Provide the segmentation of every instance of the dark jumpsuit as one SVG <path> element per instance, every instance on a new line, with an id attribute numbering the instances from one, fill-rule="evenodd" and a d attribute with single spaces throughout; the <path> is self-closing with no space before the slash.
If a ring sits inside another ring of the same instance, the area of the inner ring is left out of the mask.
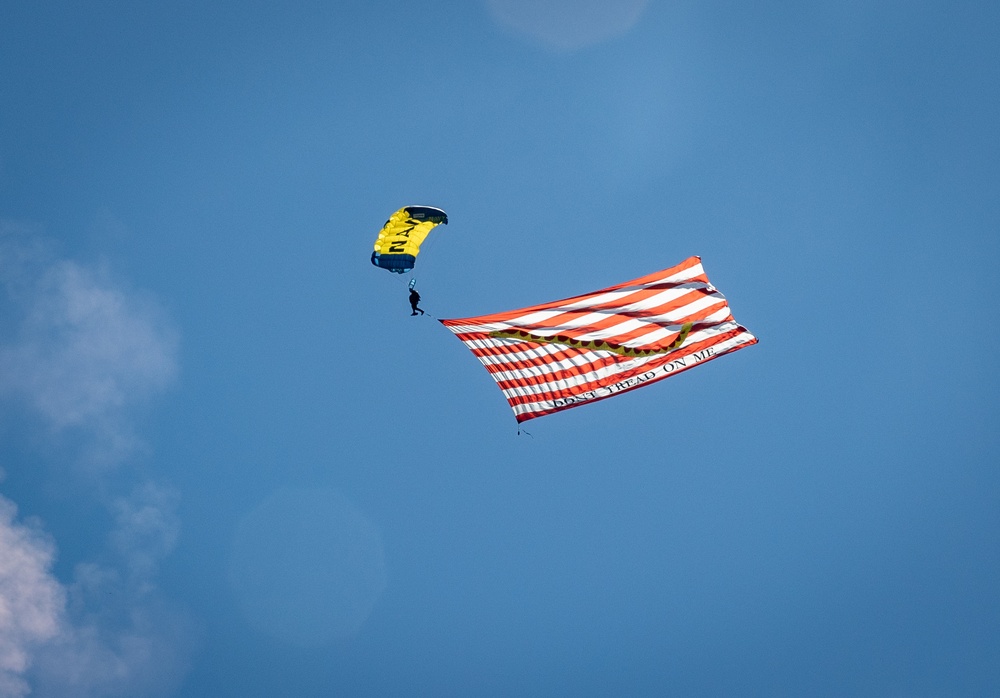
<path id="1" fill-rule="evenodd" d="M 420 300 L 420 295 L 415 289 L 411 289 L 409 295 L 409 300 L 412 310 L 411 315 L 417 315 L 418 310 L 421 315 L 425 314 L 423 310 L 418 307 L 418 304 Z"/>

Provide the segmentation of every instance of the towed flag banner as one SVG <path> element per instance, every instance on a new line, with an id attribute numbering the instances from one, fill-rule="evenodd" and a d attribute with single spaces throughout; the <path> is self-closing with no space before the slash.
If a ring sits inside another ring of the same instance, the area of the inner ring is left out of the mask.
<path id="1" fill-rule="evenodd" d="M 440 320 L 471 350 L 498 384 L 520 422 L 614 396 L 653 383 L 723 355 L 757 343 L 757 338 L 734 320 L 725 297 L 708 281 L 699 257 L 694 256 L 671 268 L 594 292 L 554 302 L 484 316 Z"/>

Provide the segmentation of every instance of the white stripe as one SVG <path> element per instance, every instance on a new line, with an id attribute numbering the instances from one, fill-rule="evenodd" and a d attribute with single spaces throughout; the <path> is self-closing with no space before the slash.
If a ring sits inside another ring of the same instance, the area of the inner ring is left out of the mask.
<path id="1" fill-rule="evenodd" d="M 509 364 L 509 373 L 515 374 L 526 369 L 516 366 L 514 362 L 525 362 L 530 363 L 552 357 L 559 353 L 568 351 L 572 352 L 568 359 L 535 365 L 544 372 L 540 375 L 573 367 L 579 367 L 610 356 L 621 356 L 614 352 L 595 350 L 581 350 L 577 348 L 555 343 L 536 344 L 531 350 L 489 355 L 475 356 L 485 365 L 501 366 Z M 733 321 L 727 321 L 711 327 L 702 328 L 689 334 L 683 345 L 689 345 L 706 340 L 732 330 L 739 326 Z M 503 347 L 507 341 L 513 342 L 517 340 L 475 339 L 463 341 L 468 347 L 482 349 Z M 663 354 L 654 354 L 651 358 L 655 359 Z M 507 380 L 517 379 L 513 377 Z"/>
<path id="2" fill-rule="evenodd" d="M 511 325 L 501 322 L 491 322 L 487 323 L 482 323 L 463 325 L 450 325 L 446 327 L 456 335 L 461 334 L 484 332 L 498 331 L 510 329 Z"/>
<path id="3" fill-rule="evenodd" d="M 687 307 L 664 315 L 646 319 L 655 325 L 668 325 L 679 326 L 686 322 L 695 322 L 700 324 L 721 322 L 730 317 L 731 313 L 728 305 L 722 305 L 715 311 L 703 318 L 695 319 L 691 317 L 711 307 L 712 303 L 707 303 L 689 312 Z"/>
<path id="4" fill-rule="evenodd" d="M 666 282 L 661 279 L 642 285 L 601 294 L 570 299 L 567 303 L 531 313 L 513 320 L 517 322 L 543 322 L 553 315 L 537 319 L 533 317 L 554 311 L 559 312 L 571 312 L 592 309 L 596 312 L 612 312 L 624 309 L 640 310 L 671 302 L 695 290 L 709 291 L 710 285 L 700 280 L 686 282 L 674 288 L 664 290 L 647 298 L 623 304 L 619 302 L 636 293 Z M 609 306 L 603 309 L 595 306 Z"/>
<path id="5" fill-rule="evenodd" d="M 547 375 L 553 375 L 559 372 L 577 369 L 583 371 L 591 370 L 596 367 L 597 360 L 606 359 L 610 356 L 617 356 L 604 351 L 602 357 L 591 353 L 591 358 L 587 360 L 581 360 L 580 356 L 572 356 L 565 360 L 549 364 L 537 364 L 528 368 L 520 368 L 496 372 L 491 374 L 497 382 L 504 381 L 525 381 L 529 379 L 543 377 Z M 499 364 L 492 362 L 483 364 L 496 366 Z"/>
<path id="6" fill-rule="evenodd" d="M 638 318 L 647 322 L 660 324 L 681 323 L 689 317 L 715 305 L 722 304 L 723 307 L 728 307 L 725 298 L 718 294 L 711 294 L 702 296 L 686 304 L 657 315 L 648 315 Z"/>
<path id="7" fill-rule="evenodd" d="M 510 387 L 502 390 L 506 397 L 514 396 L 529 397 L 546 393 L 561 393 L 588 384 L 607 381 L 621 375 L 632 372 L 636 367 L 635 363 L 629 362 L 629 368 L 624 368 L 619 364 L 612 364 L 586 373 L 579 376 L 566 377 L 544 383 Z M 650 358 L 645 360 L 647 362 L 653 360 Z M 657 356 L 657 358 L 662 360 L 662 356 Z"/>
<path id="8" fill-rule="evenodd" d="M 756 339 L 750 332 L 744 332 L 732 338 L 715 346 L 716 351 L 711 358 L 716 358 L 732 351 L 741 346 L 752 342 Z M 556 403 L 551 400 L 539 400 L 530 403 L 515 405 L 510 405 L 517 415 L 551 410 L 556 408 Z M 587 403 L 603 396 L 595 396 L 587 399 L 576 397 L 574 405 Z M 703 361 L 688 366 L 675 372 L 692 368 L 705 362 Z M 657 380 L 664 378 L 665 375 L 657 377 Z"/>
<path id="9" fill-rule="evenodd" d="M 619 308 L 619 312 L 634 312 L 646 310 L 670 303 L 674 302 L 678 299 L 696 290 L 707 291 L 707 284 L 699 281 L 686 284 L 679 287 L 664 290 L 648 298 L 624 305 Z"/>
<path id="10" fill-rule="evenodd" d="M 564 377 L 542 383 L 526 384 L 522 387 L 512 387 L 504 390 L 506 395 L 510 390 L 512 394 L 523 396 L 535 395 L 547 392 L 557 392 L 632 371 L 648 363 L 655 362 L 669 363 L 692 356 L 696 351 L 679 349 L 666 355 L 658 354 L 647 357 L 638 357 L 593 369 L 577 376 Z M 734 323 L 726 329 L 720 329 L 724 325 L 691 334 L 691 345 L 739 327 Z M 513 367 L 507 373 L 511 377 L 497 378 L 499 374 L 493 374 L 496 381 L 507 380 L 521 380 L 525 375 L 525 369 Z M 541 377 L 555 372 L 549 365 L 536 367 L 546 369 L 539 373 L 533 373 L 530 377 Z M 718 347 L 729 345 L 730 339 L 711 346 L 718 353 L 722 353 Z M 669 355 L 669 361 L 662 360 Z"/>
<path id="11" fill-rule="evenodd" d="M 565 352 L 567 348 L 563 345 L 550 343 L 538 344 L 533 344 L 532 348 L 519 351 L 511 351 L 504 348 L 517 341 L 513 340 L 491 339 L 465 340 L 464 343 L 469 347 L 481 350 L 500 349 L 502 353 L 476 356 L 481 359 L 489 359 L 489 363 L 508 363 L 516 361 L 529 362 L 537 360 L 540 355 L 550 357 L 562 352 Z"/>
<path id="12" fill-rule="evenodd" d="M 645 326 L 650 326 L 650 323 L 635 319 L 629 319 L 616 325 L 606 328 L 597 330 L 580 336 L 576 338 L 579 341 L 591 341 L 611 339 L 615 337 L 631 333 Z"/>
<path id="13" fill-rule="evenodd" d="M 653 345 L 657 345 L 664 344 L 664 340 L 671 337 L 671 342 L 675 340 L 683 330 L 682 324 L 676 324 L 671 326 L 665 327 L 658 325 L 649 325 L 655 330 L 631 340 L 621 342 L 621 346 L 632 349 L 649 347 Z"/>
<path id="14" fill-rule="evenodd" d="M 658 284 L 665 283 L 679 283 L 691 280 L 704 273 L 700 263 L 692 267 L 681 271 L 671 276 L 657 277 L 645 283 L 608 292 L 581 296 L 560 307 L 567 309 L 585 308 L 589 306 L 608 304 L 632 294 Z"/>
<path id="15" fill-rule="evenodd" d="M 558 325 L 549 325 L 543 328 L 532 328 L 531 325 L 540 323 L 536 318 L 538 313 L 509 320 L 508 323 L 513 329 L 528 330 L 540 336 L 551 336 L 561 332 L 607 321 L 609 317 L 619 314 L 622 309 L 617 309 L 613 311 L 598 311 L 577 317 Z M 662 324 L 683 321 L 688 315 L 692 315 L 720 302 L 725 304 L 727 300 L 720 294 L 715 293 L 702 296 L 664 314 L 635 318 L 630 318 L 623 316 L 623 320 Z M 639 309 L 650 309 L 665 304 L 661 303 L 649 304 L 637 303 L 633 306 L 647 306 Z M 548 315 L 547 320 L 556 315 Z M 622 333 L 631 330 L 621 330 Z"/>

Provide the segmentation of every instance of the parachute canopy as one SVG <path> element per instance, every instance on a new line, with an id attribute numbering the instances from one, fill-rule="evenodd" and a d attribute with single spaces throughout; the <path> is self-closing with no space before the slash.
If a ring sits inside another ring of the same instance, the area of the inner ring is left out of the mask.
<path id="1" fill-rule="evenodd" d="M 440 321 L 466 344 L 495 380 L 511 406 L 519 422 L 613 396 L 659 381 L 722 355 L 757 343 L 757 337 L 735 322 L 725 298 L 709 281 L 698 257 L 691 257 L 677 266 L 601 290 L 568 299 L 500 313 L 462 319 L 448 319 Z"/>
<path id="2" fill-rule="evenodd" d="M 441 209 L 425 206 L 407 206 L 393 213 L 381 230 L 375 243 L 371 261 L 374 265 L 393 272 L 402 274 L 412 270 L 421 244 L 433 228 L 442 223 L 447 224 L 447 214 Z"/>

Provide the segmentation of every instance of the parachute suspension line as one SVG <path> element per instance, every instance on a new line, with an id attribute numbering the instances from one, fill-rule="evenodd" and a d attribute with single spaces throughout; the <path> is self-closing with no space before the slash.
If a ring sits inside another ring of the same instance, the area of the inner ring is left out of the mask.
<path id="1" fill-rule="evenodd" d="M 415 278 L 413 278 L 412 271 L 409 274 L 410 278 L 408 282 L 405 276 L 401 275 L 393 275 L 394 279 L 398 282 L 406 286 L 407 286 L 408 290 L 413 290 L 416 284 Z M 438 319 L 427 311 L 423 311 L 425 315 L 433 319 Z"/>
<path id="2" fill-rule="evenodd" d="M 518 436 L 520 436 L 522 432 L 523 433 L 527 435 L 533 439 L 533 435 L 532 435 L 528 432 L 518 423 Z"/>

